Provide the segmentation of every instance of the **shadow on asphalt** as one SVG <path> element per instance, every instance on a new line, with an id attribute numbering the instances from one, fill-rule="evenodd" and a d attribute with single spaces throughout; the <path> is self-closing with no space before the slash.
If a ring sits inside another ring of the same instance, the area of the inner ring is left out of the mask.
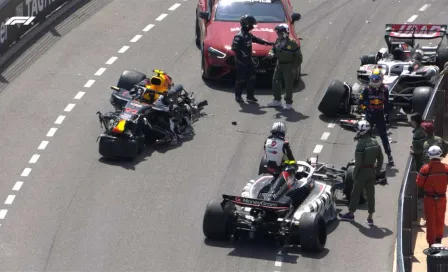
<path id="1" fill-rule="evenodd" d="M 147 145 L 142 153 L 138 155 L 135 159 L 131 160 L 132 159 L 113 159 L 101 157 L 98 161 L 102 163 L 114 166 L 120 166 L 127 170 L 135 170 L 136 165 L 142 162 L 147 160 L 147 158 L 151 156 L 154 152 L 163 153 L 161 154 L 168 152 L 173 149 L 181 147 L 184 142 L 190 141 L 194 138 L 194 134 L 193 137 L 180 141 L 179 144 L 175 145 L 164 144 L 162 145 L 154 145 L 156 144 Z"/>
<path id="2" fill-rule="evenodd" d="M 364 235 L 370 238 L 377 239 L 382 239 L 393 234 L 393 232 L 387 228 L 375 226 L 367 227 L 363 225 L 356 222 L 350 222 L 350 224 L 351 224 L 358 228 L 359 231 Z"/>

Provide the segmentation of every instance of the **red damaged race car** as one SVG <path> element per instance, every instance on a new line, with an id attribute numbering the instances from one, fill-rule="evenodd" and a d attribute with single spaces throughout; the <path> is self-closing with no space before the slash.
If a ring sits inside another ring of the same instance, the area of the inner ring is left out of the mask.
<path id="1" fill-rule="evenodd" d="M 199 0 L 196 11 L 196 29 L 195 31 L 197 47 L 201 49 L 201 69 L 202 77 L 210 79 L 235 79 L 235 74 L 234 53 L 231 49 L 232 39 L 240 30 L 240 18 L 247 14 L 254 16 L 258 23 L 252 31 L 254 35 L 267 41 L 274 42 L 278 38 L 273 28 L 282 23 L 287 23 L 290 29 L 290 35 L 297 43 L 300 47 L 300 41 L 295 32 L 294 23 L 300 20 L 301 16 L 299 13 L 293 13 L 293 8 L 289 0 Z M 256 74 L 264 74 L 273 73 L 276 63 L 276 58 L 268 59 L 267 56 L 271 47 L 253 43 L 253 61 L 255 68 Z M 300 67 L 298 67 L 296 80 L 300 79 Z"/>

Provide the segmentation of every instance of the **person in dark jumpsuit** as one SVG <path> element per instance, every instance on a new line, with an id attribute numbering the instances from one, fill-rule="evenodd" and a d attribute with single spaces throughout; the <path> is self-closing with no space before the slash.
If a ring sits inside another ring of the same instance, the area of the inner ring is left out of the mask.
<path id="1" fill-rule="evenodd" d="M 248 102 L 254 103 L 258 102 L 254 95 L 255 72 L 252 60 L 252 42 L 264 45 L 274 45 L 274 43 L 266 41 L 253 35 L 250 32 L 257 23 L 256 19 L 251 15 L 245 15 L 240 19 L 241 31 L 234 37 L 231 48 L 235 53 L 236 78 L 235 87 L 235 99 L 239 104 L 245 101 L 241 98 L 244 87 L 246 87 L 247 96 L 246 98 Z"/>
<path id="2" fill-rule="evenodd" d="M 383 83 L 383 76 L 380 69 L 376 67 L 370 76 L 370 84 L 364 88 L 359 98 L 360 108 L 365 111 L 366 119 L 370 124 L 371 128 L 375 125 L 382 142 L 384 150 L 388 157 L 389 165 L 394 167 L 394 163 L 388 138 L 386 124 L 389 123 L 389 113 L 388 108 L 389 90 Z"/>

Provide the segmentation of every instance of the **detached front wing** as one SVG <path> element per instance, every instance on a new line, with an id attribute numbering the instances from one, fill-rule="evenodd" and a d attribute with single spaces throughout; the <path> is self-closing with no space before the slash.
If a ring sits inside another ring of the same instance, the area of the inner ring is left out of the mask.
<path id="1" fill-rule="evenodd" d="M 225 201 L 229 201 L 235 204 L 236 205 L 243 207 L 255 208 L 267 210 L 286 210 L 290 209 L 290 204 L 272 201 L 268 201 L 264 200 L 251 198 L 236 196 L 226 195 L 222 195 L 222 196 Z"/>

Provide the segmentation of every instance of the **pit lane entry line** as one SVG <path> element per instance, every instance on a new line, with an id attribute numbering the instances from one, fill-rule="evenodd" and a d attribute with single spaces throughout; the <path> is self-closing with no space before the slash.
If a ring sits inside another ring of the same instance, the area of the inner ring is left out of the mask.
<path id="1" fill-rule="evenodd" d="M 22 181 L 16 181 L 12 189 L 12 190 L 17 192 L 21 189 L 24 182 Z M 17 195 L 8 195 L 5 201 L 5 205 L 11 205 L 15 199 Z M 45 150 L 49 143 L 49 141 L 43 140 L 39 145 L 37 149 L 40 150 Z M 21 177 L 28 177 L 32 170 L 32 168 L 26 168 L 21 172 Z M 119 58 L 117 56 L 111 56 L 104 64 L 111 65 Z M 53 137 L 58 129 L 51 127 L 45 137 Z M 40 156 L 39 154 L 34 154 L 31 158 L 29 162 L 31 164 L 36 164 Z M 9 209 L 0 209 L 0 220 L 4 220 Z M 92 87 L 96 80 L 90 79 L 85 83 L 84 88 L 88 88 Z M 64 110 L 64 112 L 71 112 L 76 104 L 69 103 Z M 54 124 L 59 125 L 65 120 L 65 116 L 59 115 Z M 73 99 L 80 100 L 85 94 L 85 92 L 79 91 Z M 106 68 L 102 67 L 93 75 L 97 76 L 101 76 L 106 70 Z M 130 47 L 130 46 L 125 45 L 117 52 L 122 54 L 126 52 Z M 141 31 L 147 32 L 155 26 L 154 24 L 149 24 Z M 133 43 L 138 41 L 143 35 L 137 35 L 129 41 Z M 178 8 L 181 4 L 176 3 L 169 8 L 170 11 L 173 11 Z M 162 14 L 156 18 L 157 21 L 161 21 L 169 14 Z"/>

